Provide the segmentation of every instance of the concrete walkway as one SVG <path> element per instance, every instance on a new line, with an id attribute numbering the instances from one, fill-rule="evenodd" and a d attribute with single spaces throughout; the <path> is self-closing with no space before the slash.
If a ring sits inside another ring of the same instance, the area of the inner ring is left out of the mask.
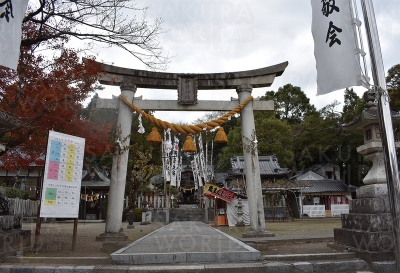
<path id="1" fill-rule="evenodd" d="M 231 262 L 254 261 L 261 260 L 261 255 L 259 251 L 226 234 L 201 222 L 193 221 L 185 221 L 181 222 L 174 222 L 153 232 L 125 247 L 111 254 L 111 263 L 128 265 L 139 264 L 155 264 L 213 262 Z"/>

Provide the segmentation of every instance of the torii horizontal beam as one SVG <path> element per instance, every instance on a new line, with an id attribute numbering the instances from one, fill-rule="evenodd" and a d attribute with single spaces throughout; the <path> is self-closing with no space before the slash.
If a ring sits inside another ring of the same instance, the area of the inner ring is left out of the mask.
<path id="1" fill-rule="evenodd" d="M 156 111 L 229 111 L 235 108 L 239 105 L 239 101 L 237 99 L 231 98 L 231 101 L 203 101 L 205 100 L 198 101 L 198 103 L 194 105 L 182 105 L 178 104 L 176 100 L 142 100 L 142 96 L 134 98 L 133 103 L 135 106 L 145 111 L 147 110 Z M 96 101 L 96 108 L 107 109 L 118 109 L 120 101 L 119 97 L 115 97 L 111 99 L 106 99 L 98 98 Z M 274 111 L 274 101 L 261 101 L 257 99 L 253 99 L 253 110 L 258 111 Z"/>

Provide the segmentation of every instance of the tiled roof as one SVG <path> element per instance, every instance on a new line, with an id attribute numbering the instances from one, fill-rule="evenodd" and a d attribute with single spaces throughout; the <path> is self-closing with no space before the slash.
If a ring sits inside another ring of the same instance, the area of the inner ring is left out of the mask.
<path id="1" fill-rule="evenodd" d="M 88 170 L 83 170 L 82 181 L 82 186 L 91 187 L 91 188 L 102 187 L 109 187 L 110 185 L 110 180 L 107 176 L 101 169 L 96 166 L 95 166 Z"/>
<path id="2" fill-rule="evenodd" d="M 326 178 L 314 172 L 310 171 L 307 172 L 298 176 L 295 180 L 323 180 Z"/>
<path id="3" fill-rule="evenodd" d="M 331 179 L 327 177 L 327 172 L 331 173 L 331 176 L 335 177 L 339 177 L 338 171 L 340 166 L 327 162 L 323 163 L 321 163 L 312 165 L 312 166 L 298 172 L 293 176 L 287 179 L 290 181 L 301 180 L 318 180 Z"/>
<path id="4" fill-rule="evenodd" d="M 110 185 L 110 181 L 82 181 L 81 183 L 81 187 L 85 187 L 85 186 L 91 189 L 106 187 L 109 187 Z"/>
<path id="5" fill-rule="evenodd" d="M 332 192 L 332 193 L 336 192 L 340 193 L 345 192 L 355 192 L 357 188 L 357 187 L 350 185 L 350 186 L 345 184 L 342 180 L 311 180 L 307 182 L 311 183 L 310 184 L 310 187 L 302 188 L 302 193 L 317 193 Z"/>
<path id="6" fill-rule="evenodd" d="M 281 168 L 279 165 L 277 157 L 273 155 L 269 155 L 271 156 L 259 156 L 259 158 L 260 175 L 269 176 L 283 176 L 290 172 L 290 170 L 286 168 Z M 244 156 L 232 156 L 231 159 L 231 168 L 229 172 L 230 175 L 236 175 L 245 174 L 245 171 Z"/>

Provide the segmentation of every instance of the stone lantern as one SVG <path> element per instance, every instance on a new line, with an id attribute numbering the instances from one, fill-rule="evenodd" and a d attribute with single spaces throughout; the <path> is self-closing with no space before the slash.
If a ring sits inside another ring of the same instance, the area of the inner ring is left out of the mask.
<path id="1" fill-rule="evenodd" d="M 385 169 L 381 135 L 377 109 L 375 105 L 364 109 L 360 116 L 356 117 L 351 123 L 342 125 L 343 130 L 363 130 L 364 140 L 364 145 L 357 148 L 357 152 L 364 155 L 367 159 L 371 160 L 373 164 L 370 170 L 363 180 L 364 185 L 379 184 L 386 184 L 386 174 Z M 396 125 L 400 123 L 400 115 L 397 113 L 392 115 L 393 124 Z M 397 148 L 400 142 L 396 142 L 396 146 Z"/>
<path id="2" fill-rule="evenodd" d="M 237 207 L 237 210 L 238 218 L 236 226 L 238 227 L 242 227 L 246 225 L 244 224 L 243 219 L 243 212 L 242 208 L 243 208 L 242 202 L 240 196 L 238 199 L 238 204 L 234 207 Z"/>
<path id="3" fill-rule="evenodd" d="M 348 130 L 363 130 L 364 136 L 364 144 L 357 148 L 357 152 L 364 155 L 368 159 L 372 161 L 373 165 L 363 180 L 364 186 L 360 187 L 356 192 L 357 199 L 350 200 L 349 205 L 349 214 L 342 214 L 342 228 L 338 228 L 334 229 L 334 242 L 335 246 L 341 246 L 348 250 L 356 252 L 358 257 L 371 262 L 378 261 L 393 260 L 395 259 L 391 212 L 389 201 L 383 152 L 381 134 L 376 103 L 374 94 L 369 91 L 364 93 L 364 99 L 367 103 L 365 108 L 360 116 L 356 117 L 351 123 L 342 125 L 343 129 Z M 392 112 L 392 117 L 393 125 L 400 124 L 400 114 L 396 112 Z M 396 147 L 399 147 L 399 142 L 396 142 Z"/>

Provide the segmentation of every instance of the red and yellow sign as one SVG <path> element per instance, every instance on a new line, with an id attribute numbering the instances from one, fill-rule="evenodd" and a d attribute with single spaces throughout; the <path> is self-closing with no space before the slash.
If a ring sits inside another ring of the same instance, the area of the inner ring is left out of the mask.
<path id="1" fill-rule="evenodd" d="M 204 189 L 204 196 L 209 197 L 215 197 L 223 200 L 227 202 L 231 202 L 234 196 L 234 192 L 228 190 L 220 187 L 214 184 L 208 183 L 206 183 Z"/>

